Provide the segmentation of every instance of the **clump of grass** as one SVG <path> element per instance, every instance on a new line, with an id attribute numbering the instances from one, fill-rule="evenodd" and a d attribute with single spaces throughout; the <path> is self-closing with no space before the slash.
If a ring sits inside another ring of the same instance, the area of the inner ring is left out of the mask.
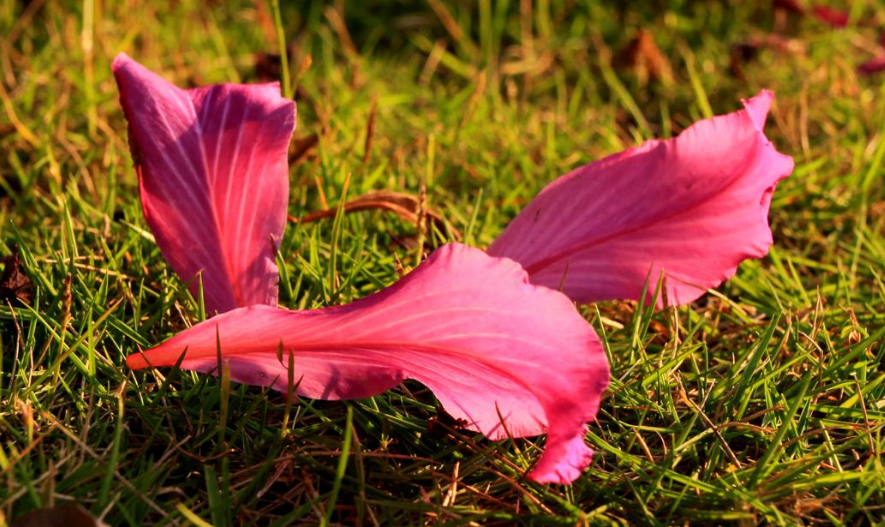
<path id="1" fill-rule="evenodd" d="M 766 87 L 778 92 L 767 135 L 798 162 L 796 171 L 776 192 L 771 210 L 776 243 L 768 259 L 745 263 L 735 279 L 690 307 L 657 312 L 631 303 L 604 303 L 583 309 L 605 342 L 613 367 L 613 384 L 587 439 L 598 453 L 591 470 L 572 487 L 534 485 L 523 478 L 544 439 L 492 442 L 447 423 L 427 389 L 409 382 L 379 397 L 345 403 L 300 400 L 288 405 L 284 395 L 176 369 L 133 373 L 124 368 L 124 357 L 201 320 L 199 305 L 166 267 L 142 219 L 109 59 L 122 49 L 181 84 L 255 80 L 274 71 L 256 71 L 257 54 L 279 50 L 273 8 L 263 2 L 227 2 L 221 10 L 206 1 L 101 3 L 36 1 L 3 3 L 0 74 L 0 257 L 18 250 L 34 289 L 30 304 L 5 302 L 0 308 L 0 509 L 7 523 L 32 509 L 74 500 L 113 525 L 285 525 L 290 524 L 427 525 L 769 523 L 850 525 L 880 522 L 883 516 L 882 426 L 885 421 L 885 316 L 885 186 L 882 181 L 884 104 L 879 79 L 858 79 L 853 58 L 876 42 L 872 27 L 833 31 L 807 19 L 780 20 L 767 1 L 624 8 L 559 1 L 510 3 L 481 0 L 475 9 L 434 0 L 416 8 L 393 2 L 369 6 L 281 8 L 291 89 L 299 102 L 298 157 L 292 168 L 292 216 L 337 206 L 349 177 L 350 197 L 378 188 L 420 195 L 472 244 L 485 246 L 545 183 L 574 167 L 654 136 L 671 136 L 698 118 L 738 108 L 738 100 Z M 291 224 L 280 247 L 282 305 L 304 308 L 348 302 L 396 281 L 397 263 L 415 264 L 419 240 L 429 249 L 452 236 L 431 226 L 425 234 L 393 215 L 371 211 L 308 224 Z M 650 32 L 672 70 L 672 84 L 614 66 L 613 58 L 640 29 Z M 804 54 L 764 49 L 734 75 L 732 45 L 775 30 L 804 44 Z"/>

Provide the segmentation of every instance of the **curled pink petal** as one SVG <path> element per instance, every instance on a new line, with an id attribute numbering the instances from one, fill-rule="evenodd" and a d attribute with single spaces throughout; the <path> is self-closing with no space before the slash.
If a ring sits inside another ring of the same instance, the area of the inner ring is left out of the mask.
<path id="1" fill-rule="evenodd" d="M 512 258 L 524 266 L 533 283 L 559 289 L 576 301 L 591 302 L 609 299 L 639 299 L 644 284 L 649 276 L 653 287 L 663 270 L 669 305 L 684 305 L 733 276 L 741 260 L 763 257 L 773 241 L 767 218 L 771 196 L 778 181 L 791 174 L 794 164 L 790 157 L 778 153 L 762 132 L 773 95 L 765 91 L 744 102 L 744 110 L 699 121 L 669 141 L 654 140 L 575 170 L 551 183 L 518 215 L 491 246 L 488 254 Z"/>
<path id="2" fill-rule="evenodd" d="M 278 275 L 274 252 L 285 227 L 288 195 L 287 147 L 295 125 L 295 103 L 280 96 L 278 84 L 248 85 L 223 84 L 188 90 L 177 89 L 121 52 L 111 64 L 121 95 L 121 101 L 129 126 L 130 145 L 138 174 L 143 212 L 164 256 L 175 271 L 196 295 L 201 277 L 207 310 L 211 314 L 253 304 L 276 304 Z"/>
<path id="3" fill-rule="evenodd" d="M 430 388 L 450 415 L 467 421 L 468 427 L 494 439 L 548 434 L 546 451 L 529 477 L 537 481 L 565 483 L 573 481 L 589 463 L 592 452 L 584 442 L 586 423 L 594 418 L 609 378 L 607 360 L 598 338 L 567 297 L 553 290 L 529 284 L 525 271 L 512 260 L 488 257 L 483 251 L 458 244 L 443 246 L 406 277 L 385 290 L 346 306 L 308 311 L 291 311 L 262 305 L 238 309 L 196 325 L 155 348 L 128 357 L 127 364 L 133 369 L 173 365 L 186 350 L 182 368 L 206 372 L 217 371 L 216 333 L 220 339 L 222 358 L 229 363 L 233 381 L 270 387 L 285 392 L 288 387 L 288 353 L 292 353 L 298 393 L 316 399 L 352 399 L 378 394 L 407 379 L 416 379 Z M 286 355 L 278 356 L 281 345 Z"/>

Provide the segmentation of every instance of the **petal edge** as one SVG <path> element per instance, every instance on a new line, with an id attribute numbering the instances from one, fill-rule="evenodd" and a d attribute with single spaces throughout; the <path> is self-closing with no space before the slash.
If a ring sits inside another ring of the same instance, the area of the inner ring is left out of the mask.
<path id="1" fill-rule="evenodd" d="M 611 299 L 638 299 L 648 276 L 653 284 L 663 271 L 669 305 L 687 304 L 734 275 L 741 261 L 766 255 L 772 240 L 767 218 L 771 196 L 778 182 L 793 172 L 793 159 L 777 152 L 762 131 L 774 94 L 765 91 L 744 102 L 744 110 L 696 122 L 672 140 L 654 140 L 579 168 L 551 183 L 514 219 L 488 249 L 491 255 L 509 257 L 523 264 L 534 283 L 559 288 L 577 302 L 592 302 Z"/>
<path id="2" fill-rule="evenodd" d="M 276 305 L 278 274 L 275 262 L 276 246 L 285 228 L 288 191 L 287 147 L 295 125 L 295 103 L 280 96 L 278 84 L 248 85 L 222 84 L 187 90 L 179 89 L 122 53 L 111 63 L 120 92 L 120 100 L 129 125 L 130 146 L 138 175 L 143 212 L 166 260 L 196 296 L 201 278 L 208 313 L 223 312 L 239 306 L 263 303 Z"/>
<path id="3" fill-rule="evenodd" d="M 535 481 L 569 482 L 577 477 L 590 461 L 591 452 L 583 443 L 587 422 L 593 419 L 608 383 L 608 360 L 594 331 L 562 293 L 529 284 L 524 270 L 511 260 L 490 257 L 478 249 L 452 243 L 437 250 L 421 265 L 390 288 L 345 306 L 309 311 L 292 311 L 264 306 L 240 308 L 198 324 L 153 349 L 127 357 L 130 368 L 173 365 L 186 348 L 182 368 L 205 372 L 217 370 L 216 334 L 220 336 L 223 360 L 230 360 L 232 380 L 271 387 L 285 392 L 288 386 L 288 358 L 281 362 L 276 354 L 281 342 L 286 353 L 292 353 L 299 394 L 324 399 L 352 399 L 381 393 L 405 379 L 416 379 L 430 388 L 448 412 L 492 439 L 548 434 L 547 448 L 531 477 Z"/>

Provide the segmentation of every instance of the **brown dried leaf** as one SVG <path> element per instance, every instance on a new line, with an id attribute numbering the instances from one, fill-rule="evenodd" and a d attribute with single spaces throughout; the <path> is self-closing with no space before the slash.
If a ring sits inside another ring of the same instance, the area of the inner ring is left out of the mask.
<path id="1" fill-rule="evenodd" d="M 319 141 L 319 136 L 315 133 L 302 137 L 294 138 L 290 146 L 289 153 L 289 161 L 291 165 L 297 164 L 304 160 L 312 149 L 316 147 Z"/>
<path id="2" fill-rule="evenodd" d="M 254 55 L 254 63 L 255 73 L 259 81 L 265 82 L 280 81 L 282 73 L 282 60 L 280 54 L 276 53 L 259 52 Z"/>
<path id="3" fill-rule="evenodd" d="M 70 502 L 60 506 L 40 509 L 31 512 L 23 516 L 12 522 L 11 527 L 106 527 L 106 524 L 93 517 L 90 513 L 77 503 Z"/>
<path id="4" fill-rule="evenodd" d="M 282 82 L 282 58 L 280 53 L 276 52 L 256 52 L 253 56 L 255 74 L 259 81 L 264 82 Z M 287 58 L 291 59 L 295 54 L 296 48 L 292 43 L 286 45 Z M 304 73 L 299 70 L 296 78 Z M 306 60 L 309 66 L 310 57 L 308 56 Z M 301 67 L 305 64 L 302 62 Z"/>
<path id="5" fill-rule="evenodd" d="M 16 303 L 30 304 L 32 299 L 32 284 L 30 279 L 26 273 L 20 255 L 14 248 L 12 254 L 8 256 L 4 259 L 5 266 L 2 275 L 0 275 L 0 300 Z"/>
<path id="6" fill-rule="evenodd" d="M 394 213 L 409 223 L 417 224 L 419 218 L 420 200 L 415 196 L 409 194 L 384 190 L 375 190 L 344 203 L 344 212 L 349 213 L 366 210 L 382 210 Z M 442 216 L 431 209 L 425 211 L 426 217 L 432 221 L 442 233 L 451 232 L 456 240 L 460 240 L 461 236 L 459 232 L 448 225 Z M 294 222 L 309 223 L 322 219 L 334 217 L 338 208 L 330 208 L 309 214 L 301 218 L 290 216 L 289 220 Z"/>
<path id="7" fill-rule="evenodd" d="M 804 14 L 805 10 L 796 0 L 773 0 L 773 6 L 776 10 L 780 10 L 791 13 L 800 14 Z"/>
<path id="8" fill-rule="evenodd" d="M 670 84 L 673 80 L 672 68 L 667 58 L 660 50 L 650 32 L 641 29 L 638 34 L 618 53 L 615 63 L 619 66 L 634 69 L 641 82 L 645 82 L 650 79 L 659 81 L 665 84 Z"/>

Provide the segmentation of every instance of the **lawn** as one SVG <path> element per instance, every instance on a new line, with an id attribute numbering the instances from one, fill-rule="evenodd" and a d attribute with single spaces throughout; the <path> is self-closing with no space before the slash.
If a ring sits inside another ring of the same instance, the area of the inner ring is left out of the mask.
<path id="1" fill-rule="evenodd" d="M 851 3 L 845 28 L 763 1 L 601 3 L 564 0 L 460 1 L 283 2 L 277 14 L 273 1 L 125 1 L 5 0 L 0 6 L 0 256 L 22 273 L 0 286 L 0 527 L 34 510 L 75 501 L 110 525 L 703 525 L 885 525 L 885 472 L 881 457 L 885 419 L 885 73 L 864 75 L 857 66 L 879 54 L 885 4 L 872 0 Z M 279 247 L 280 304 L 291 309 L 345 304 L 391 285 L 435 247 L 453 239 L 485 248 L 542 187 L 571 169 L 653 138 L 669 138 L 699 119 L 733 111 L 764 87 L 777 93 L 765 133 L 797 166 L 774 194 L 770 215 L 775 244 L 766 258 L 743 262 L 736 277 L 687 306 L 659 310 L 633 302 L 603 302 L 579 308 L 603 341 L 612 367 L 611 383 L 585 441 L 597 452 L 590 468 L 572 486 L 535 484 L 525 477 L 543 447 L 544 437 L 491 441 L 452 422 L 426 388 L 413 380 L 372 398 L 343 402 L 314 401 L 178 369 L 128 370 L 125 356 L 150 347 L 205 318 L 199 302 L 166 264 L 142 215 L 123 114 L 109 63 L 121 50 L 180 86 L 289 79 L 283 90 L 298 102 L 298 123 L 290 151 L 290 221 Z M 314 218 L 311 214 L 382 189 L 410 195 L 434 221 L 423 222 L 379 208 Z"/>

